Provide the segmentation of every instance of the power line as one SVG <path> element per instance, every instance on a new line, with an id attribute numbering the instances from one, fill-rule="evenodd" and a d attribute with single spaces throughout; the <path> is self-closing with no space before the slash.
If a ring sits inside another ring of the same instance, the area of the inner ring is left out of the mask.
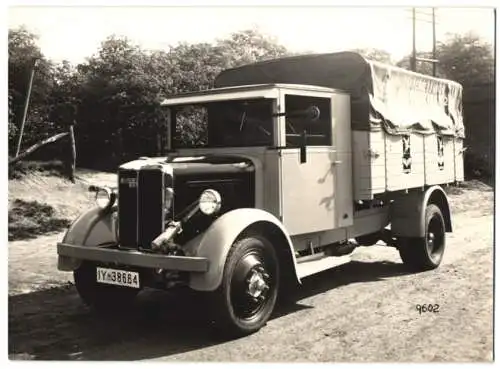
<path id="1" fill-rule="evenodd" d="M 436 20 L 440 19 L 437 15 L 435 10 L 433 15 L 432 9 L 431 12 L 423 12 L 418 10 L 418 8 L 415 8 L 415 16 L 424 16 L 424 18 L 420 18 L 416 17 L 417 22 L 418 21 L 432 23 L 433 21 L 433 16 L 436 23 L 436 24 L 440 24 L 440 22 Z M 405 11 L 413 14 L 413 10 L 411 9 L 406 9 Z M 410 15 L 405 18 L 409 19 L 412 19 L 413 17 L 414 16 Z M 425 18 L 425 16 L 431 17 L 429 18 Z"/>
<path id="2" fill-rule="evenodd" d="M 413 13 L 413 9 L 415 9 L 415 13 L 418 14 L 420 14 L 432 16 L 432 7 L 430 8 L 415 8 L 405 9 L 405 11 L 409 13 Z M 424 12 L 420 9 L 431 9 L 431 12 Z"/>
<path id="3" fill-rule="evenodd" d="M 431 20 L 424 19 L 420 19 L 416 18 L 415 20 L 418 22 L 428 23 L 429 24 L 433 23 L 433 21 Z M 434 23 L 438 25 L 442 23 L 435 21 L 436 22 Z M 412 17 L 406 17 L 406 19 L 412 19 Z"/>

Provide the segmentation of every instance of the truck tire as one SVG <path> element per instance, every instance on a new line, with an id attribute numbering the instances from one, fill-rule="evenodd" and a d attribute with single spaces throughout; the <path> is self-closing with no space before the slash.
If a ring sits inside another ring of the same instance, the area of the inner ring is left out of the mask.
<path id="1" fill-rule="evenodd" d="M 442 260 L 445 248 L 446 238 L 444 217 L 439 207 L 434 204 L 431 204 L 426 207 L 425 216 L 425 236 L 422 238 L 400 238 L 398 244 L 399 253 L 403 263 L 415 270 L 421 271 L 434 269 L 438 267 Z"/>
<path id="2" fill-rule="evenodd" d="M 233 243 L 224 266 L 222 282 L 218 289 L 210 294 L 210 298 L 212 305 L 212 316 L 215 321 L 218 331 L 226 336 L 235 337 L 244 336 L 255 332 L 262 328 L 270 317 L 276 303 L 279 286 L 279 264 L 274 247 L 267 239 L 260 235 L 247 235 Z"/>
<path id="3" fill-rule="evenodd" d="M 105 312 L 127 309 L 132 305 L 139 291 L 139 290 L 126 287 L 100 284 L 96 282 L 96 265 L 90 262 L 83 262 L 80 267 L 73 272 L 76 289 L 80 297 L 85 304 L 95 309 L 96 311 Z"/>

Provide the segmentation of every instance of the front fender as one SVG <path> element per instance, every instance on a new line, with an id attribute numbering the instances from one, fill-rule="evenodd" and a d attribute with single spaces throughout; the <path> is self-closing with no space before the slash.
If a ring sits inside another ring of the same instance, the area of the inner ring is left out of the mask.
<path id="1" fill-rule="evenodd" d="M 113 224 L 112 215 L 115 209 L 108 211 L 104 211 L 97 206 L 81 214 L 71 225 L 65 234 L 62 241 L 63 243 L 81 246 L 95 246 L 107 243 L 117 243 L 115 228 Z M 58 261 L 58 270 L 71 271 L 77 269 L 82 261 L 64 256 L 59 256 Z"/>
<path id="2" fill-rule="evenodd" d="M 190 280 L 190 288 L 201 291 L 212 291 L 218 288 L 222 280 L 225 262 L 229 251 L 232 245 L 239 235 L 246 229 L 252 225 L 258 223 L 265 223 L 280 231 L 287 244 L 290 251 L 292 267 L 298 282 L 301 283 L 296 272 L 296 262 L 294 250 L 292 242 L 287 232 L 279 220 L 273 215 L 263 210 L 251 208 L 243 208 L 230 211 L 219 218 L 202 234 L 187 243 L 184 247 L 187 253 L 193 256 L 205 257 L 209 259 L 209 270 L 205 273 L 192 273 Z"/>

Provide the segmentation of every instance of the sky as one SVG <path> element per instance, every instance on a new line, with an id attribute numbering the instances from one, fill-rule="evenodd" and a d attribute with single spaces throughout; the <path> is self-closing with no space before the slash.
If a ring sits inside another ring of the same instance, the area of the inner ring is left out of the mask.
<path id="1" fill-rule="evenodd" d="M 48 6 L 44 7 L 24 6 L 13 6 L 8 9 L 8 24 L 10 29 L 23 25 L 39 35 L 39 44 L 45 56 L 55 61 L 68 60 L 73 63 L 82 62 L 97 51 L 101 41 L 112 34 L 125 36 L 146 49 L 165 49 L 180 42 L 210 42 L 240 30 L 252 28 L 272 37 L 292 51 L 330 52 L 361 48 L 381 48 L 391 53 L 394 60 L 398 60 L 411 52 L 412 36 L 411 8 L 394 7 L 358 8 L 328 6 L 318 7 L 295 6 L 281 7 L 184 7 L 166 6 L 134 7 L 128 6 L 114 7 Z M 436 41 L 446 41 L 446 34 L 472 31 L 493 45 L 494 40 L 494 14 L 492 8 L 448 8 L 436 8 Z M 417 8 L 416 41 L 418 51 L 432 50 L 431 8 Z"/>

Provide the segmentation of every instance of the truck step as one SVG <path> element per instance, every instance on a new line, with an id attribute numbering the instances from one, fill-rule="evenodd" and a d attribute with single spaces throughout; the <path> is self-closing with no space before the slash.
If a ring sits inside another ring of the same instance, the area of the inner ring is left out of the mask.
<path id="1" fill-rule="evenodd" d="M 318 273 L 325 270 L 348 263 L 352 260 L 348 254 L 343 256 L 325 256 L 319 259 L 308 261 L 301 261 L 296 265 L 298 277 L 301 278 Z"/>

